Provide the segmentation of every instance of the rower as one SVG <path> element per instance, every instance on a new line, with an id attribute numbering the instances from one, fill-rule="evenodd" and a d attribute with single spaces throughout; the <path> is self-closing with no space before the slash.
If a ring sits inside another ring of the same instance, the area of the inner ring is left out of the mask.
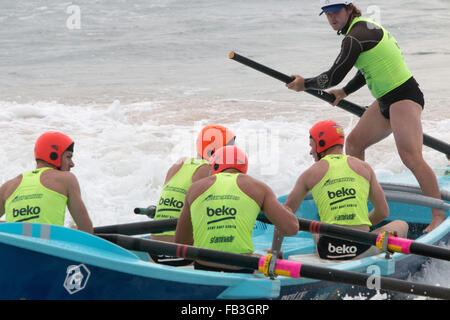
<path id="1" fill-rule="evenodd" d="M 176 163 L 171 166 L 166 175 L 165 181 L 157 205 L 154 220 L 161 220 L 178 218 L 184 205 L 186 193 L 192 183 L 209 176 L 211 172 L 209 162 L 210 157 L 220 148 L 227 145 L 234 145 L 236 135 L 229 129 L 221 125 L 215 124 L 204 126 L 198 135 L 197 140 L 197 157 L 181 158 Z M 158 263 L 176 266 L 186 265 L 193 262 L 189 260 L 183 261 L 164 256 L 150 255 L 151 260 Z M 162 241 L 173 242 L 175 231 L 169 231 L 151 235 L 151 239 Z"/>
<path id="2" fill-rule="evenodd" d="M 74 167 L 73 156 L 74 141 L 65 134 L 58 132 L 46 132 L 37 139 L 35 146 L 36 169 L 22 174 L 8 181 L 0 187 L 0 217 L 6 213 L 6 222 L 30 222 L 64 226 L 65 218 L 65 210 L 67 206 L 77 228 L 82 231 L 93 233 L 93 226 L 81 196 L 79 184 L 76 176 L 69 171 Z"/>
<path id="3" fill-rule="evenodd" d="M 299 229 L 298 220 L 290 209 L 279 203 L 272 189 L 264 183 L 246 174 L 248 167 L 247 155 L 240 149 L 235 146 L 227 146 L 215 152 L 211 160 L 212 175 L 193 184 L 187 192 L 185 204 L 178 222 L 175 237 L 177 243 L 192 245 L 198 247 L 224 251 L 243 254 L 253 254 L 254 248 L 252 240 L 253 227 L 257 217 L 261 210 L 284 236 L 296 235 Z M 195 261 L 194 268 L 204 270 L 234 272 L 253 272 L 253 270 L 240 269 L 228 266 L 214 264 L 203 261 Z"/>
<path id="4" fill-rule="evenodd" d="M 370 231 L 370 226 L 379 224 L 389 216 L 389 208 L 383 191 L 372 168 L 365 162 L 354 157 L 343 154 L 343 147 L 345 140 L 343 128 L 336 122 L 331 120 L 317 122 L 310 130 L 310 143 L 311 149 L 310 153 L 315 160 L 314 164 L 300 175 L 293 189 L 286 200 L 285 205 L 291 208 L 293 212 L 297 211 L 309 190 L 318 208 L 320 220 L 326 223 L 339 225 L 364 231 Z M 378 247 L 365 245 L 354 242 L 325 236 L 318 236 L 314 234 L 314 240 L 317 246 L 317 252 L 320 258 L 332 260 L 349 260 L 379 253 Z M 408 229 L 408 224 L 400 220 L 396 220 L 372 231 L 376 233 L 388 232 L 397 233 L 399 237 L 406 237 Z M 367 203 L 369 199 L 374 209 L 369 213 Z M 276 247 L 281 247 L 281 241 Z"/>
<path id="5" fill-rule="evenodd" d="M 343 99 L 366 85 L 375 99 L 367 109 L 349 135 L 345 147 L 345 153 L 365 161 L 365 150 L 376 143 L 386 138 L 392 133 L 395 140 L 395 145 L 402 162 L 414 175 L 426 196 L 441 200 L 437 177 L 432 169 L 423 157 L 422 150 L 423 138 L 421 116 L 425 103 L 424 96 L 417 82 L 405 62 L 402 52 L 396 40 L 392 34 L 377 22 L 361 17 L 361 12 L 351 1 L 335 0 L 320 0 L 322 10 L 320 14 L 325 13 L 329 24 L 336 33 L 344 36 L 341 46 L 341 51 L 330 70 L 323 72 L 315 77 L 306 79 L 299 75 L 292 75 L 295 80 L 285 85 L 290 89 L 296 91 L 303 91 L 311 89 L 325 90 L 338 85 L 354 66 L 359 70 L 355 76 L 344 88 L 329 91 L 336 98 L 332 104 L 336 105 Z M 447 218 L 443 210 L 431 209 L 432 221 L 423 232 L 430 232 Z"/>

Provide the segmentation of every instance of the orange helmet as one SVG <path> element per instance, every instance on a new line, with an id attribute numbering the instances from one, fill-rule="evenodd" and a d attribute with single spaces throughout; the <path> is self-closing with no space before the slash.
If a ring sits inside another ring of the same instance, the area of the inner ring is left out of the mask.
<path id="1" fill-rule="evenodd" d="M 221 172 L 226 169 L 233 168 L 238 170 L 243 173 L 247 173 L 248 167 L 248 160 L 246 154 L 242 150 L 235 146 L 225 146 L 216 151 L 210 161 L 212 168 L 212 174 L 215 174 Z"/>
<path id="2" fill-rule="evenodd" d="M 236 137 L 234 133 L 230 130 L 223 126 L 219 125 L 207 125 L 202 129 L 197 138 L 197 151 L 198 155 L 204 159 L 209 160 L 216 150 L 227 145 L 233 145 Z"/>
<path id="3" fill-rule="evenodd" d="M 39 137 L 36 142 L 35 147 L 35 159 L 42 160 L 59 168 L 61 167 L 61 156 L 66 150 L 73 151 L 74 142 L 71 138 L 66 135 L 59 132 L 46 132 Z"/>
<path id="4" fill-rule="evenodd" d="M 330 120 L 327 120 L 316 123 L 310 130 L 310 138 L 311 138 L 315 141 L 316 145 L 316 150 L 318 154 L 328 149 L 333 146 L 338 145 L 344 145 L 345 138 L 343 129 L 337 122 Z"/>

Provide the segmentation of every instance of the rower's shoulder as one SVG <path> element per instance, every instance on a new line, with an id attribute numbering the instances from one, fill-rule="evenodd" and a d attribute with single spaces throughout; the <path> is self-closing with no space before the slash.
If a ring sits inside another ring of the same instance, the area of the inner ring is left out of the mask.
<path id="1" fill-rule="evenodd" d="M 353 156 L 348 156 L 347 161 L 350 164 L 352 164 L 366 168 L 371 168 L 371 166 L 365 161 Z"/>
<path id="2" fill-rule="evenodd" d="M 184 163 L 187 158 L 188 157 L 185 157 L 178 159 L 176 162 L 171 165 L 166 174 L 166 177 L 164 183 L 165 184 L 180 170 Z"/>
<path id="3" fill-rule="evenodd" d="M 187 192 L 186 197 L 192 198 L 196 198 L 204 192 L 210 187 L 213 185 L 216 180 L 216 176 L 212 175 L 199 180 L 192 183 L 192 184 Z"/>
<path id="4" fill-rule="evenodd" d="M 48 170 L 42 173 L 41 178 L 41 183 L 44 181 L 49 181 L 64 182 L 68 183 L 78 181 L 76 175 L 73 173 L 69 171 L 62 171 L 58 170 L 54 169 L 56 170 Z"/>
<path id="5" fill-rule="evenodd" d="M 360 159 L 355 157 L 349 156 L 347 160 L 347 162 L 350 168 L 358 174 L 369 180 L 373 174 L 373 168 L 366 162 Z"/>
<path id="6" fill-rule="evenodd" d="M 380 41 L 382 37 L 383 33 L 382 29 L 380 26 L 369 20 L 362 20 L 355 23 L 349 32 L 344 37 L 343 41 L 350 38 L 359 41 Z"/>
<path id="7" fill-rule="evenodd" d="M 6 200 L 17 188 L 20 184 L 22 180 L 22 174 L 19 174 L 19 175 L 7 181 L 2 185 L 0 187 L 0 198 L 2 201 L 6 201 Z"/>

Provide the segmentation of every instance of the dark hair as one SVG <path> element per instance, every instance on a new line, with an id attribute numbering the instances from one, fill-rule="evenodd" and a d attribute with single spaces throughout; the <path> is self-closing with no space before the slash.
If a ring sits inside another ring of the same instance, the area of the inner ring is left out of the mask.
<path id="1" fill-rule="evenodd" d="M 353 20 L 353 18 L 362 16 L 362 14 L 360 10 L 354 4 L 350 3 L 350 4 L 346 6 L 347 11 L 351 11 L 351 20 Z"/>
<path id="2" fill-rule="evenodd" d="M 345 7 L 348 13 L 349 11 L 350 13 L 349 18 L 346 25 L 343 29 L 337 31 L 337 33 L 338 35 L 345 34 L 354 18 L 362 16 L 361 10 L 356 7 L 356 6 L 351 3 Z"/>

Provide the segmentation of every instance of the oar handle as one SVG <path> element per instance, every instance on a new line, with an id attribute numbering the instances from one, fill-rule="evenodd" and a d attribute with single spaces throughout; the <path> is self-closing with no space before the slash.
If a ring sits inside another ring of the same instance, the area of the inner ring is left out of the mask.
<path id="1" fill-rule="evenodd" d="M 299 278 L 302 264 L 298 262 L 290 261 L 291 260 L 276 259 L 274 267 L 274 274 L 289 277 L 295 278 Z M 267 276 L 270 276 L 270 261 L 274 258 L 270 253 L 269 255 L 261 257 L 258 264 L 258 270 L 263 273 Z"/>
<path id="2" fill-rule="evenodd" d="M 146 208 L 142 208 L 138 207 L 134 209 L 134 213 L 137 214 L 147 215 L 150 218 L 154 218 L 154 217 L 156 213 L 156 207 L 155 205 L 151 205 Z"/>
<path id="3" fill-rule="evenodd" d="M 409 239 L 401 238 L 393 236 L 388 236 L 387 249 L 387 250 L 391 252 L 395 252 L 407 254 L 411 254 L 411 245 L 414 241 Z M 385 240 L 386 234 L 387 233 L 381 233 L 377 235 L 376 246 L 381 250 L 383 250 L 383 244 L 386 239 Z"/>
<path id="4" fill-rule="evenodd" d="M 230 52 L 229 58 L 268 75 L 285 83 L 293 82 L 294 78 L 258 63 L 234 52 Z M 423 133 L 423 144 L 429 147 L 445 154 L 450 161 L 450 144 L 444 142 Z M 365 112 L 366 108 L 343 99 L 336 105 L 339 107 L 359 117 Z M 330 103 L 334 103 L 335 96 L 325 91 L 308 89 L 306 92 Z"/>
<path id="5" fill-rule="evenodd" d="M 234 52 L 230 52 L 229 57 L 230 58 L 256 70 L 266 74 L 287 84 L 295 80 L 295 78 L 289 76 L 261 64 L 245 57 Z"/>

